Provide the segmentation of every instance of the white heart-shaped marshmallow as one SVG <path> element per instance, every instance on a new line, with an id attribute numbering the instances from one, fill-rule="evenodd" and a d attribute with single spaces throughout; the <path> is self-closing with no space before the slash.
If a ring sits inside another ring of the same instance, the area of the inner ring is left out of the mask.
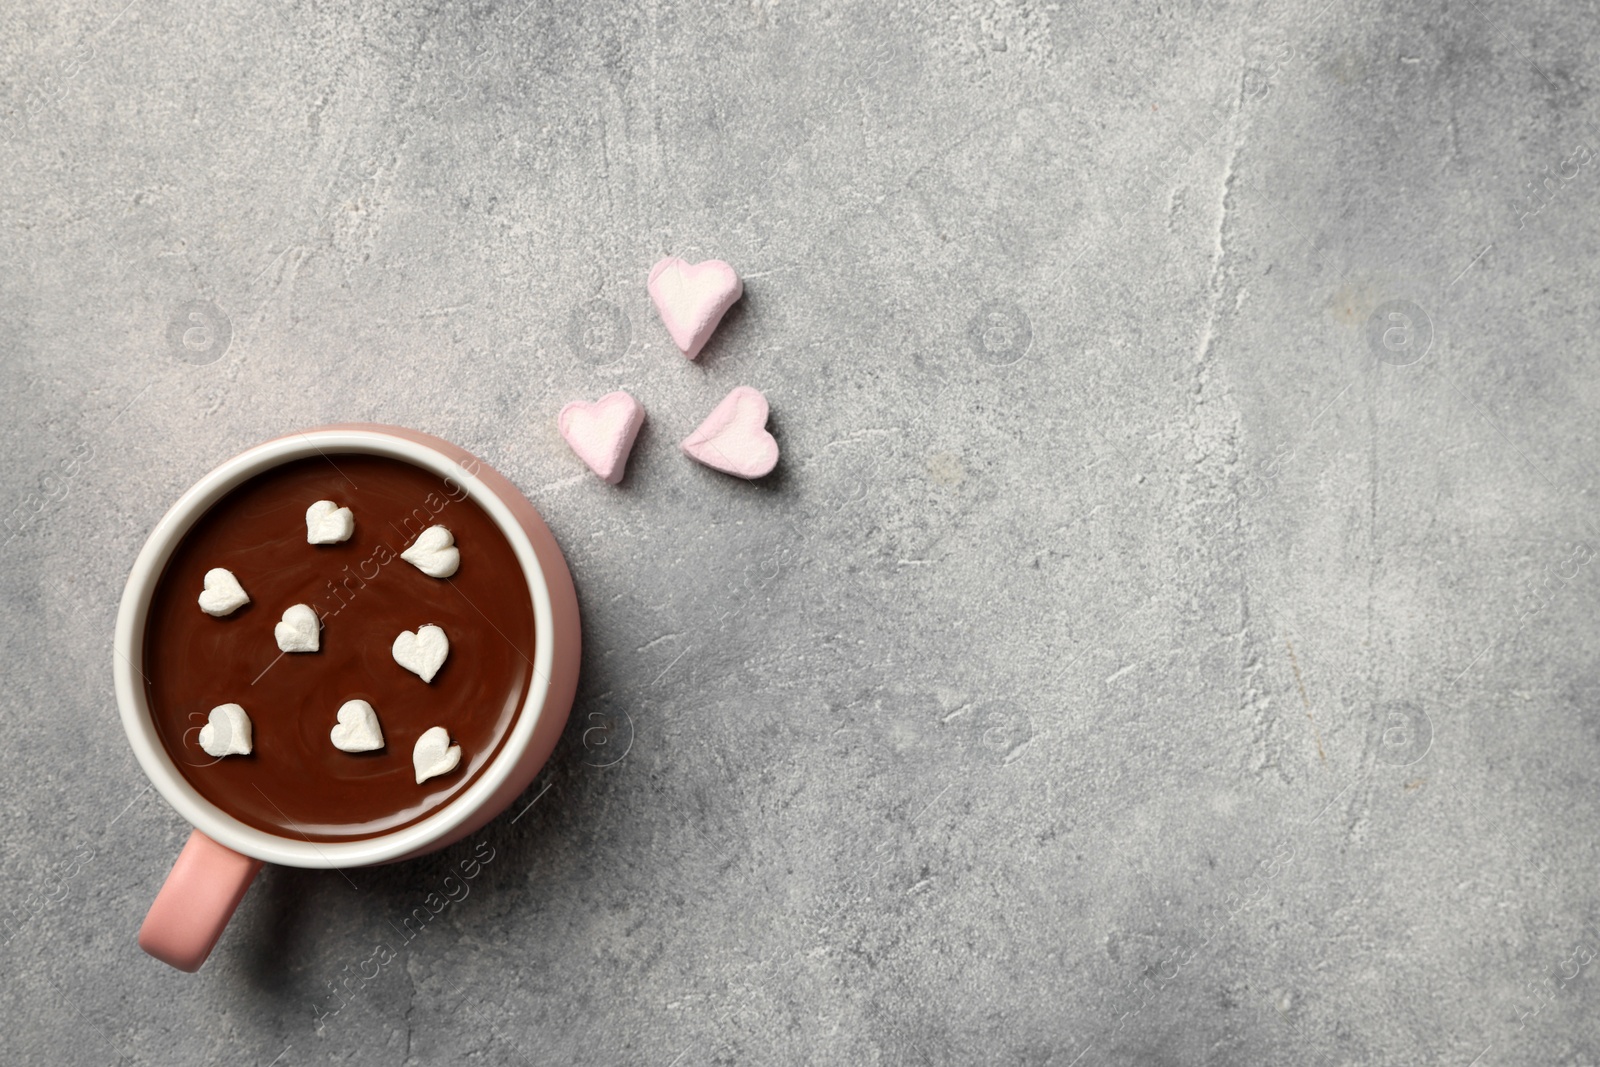
<path id="1" fill-rule="evenodd" d="M 385 746 L 380 726 L 374 710 L 369 702 L 359 699 L 353 699 L 345 702 L 337 711 L 337 724 L 332 729 L 330 735 L 333 745 L 344 752 L 355 753 L 379 750 Z"/>
<path id="2" fill-rule="evenodd" d="M 354 528 L 353 515 L 349 507 L 340 507 L 332 500 L 320 500 L 309 506 L 306 512 L 307 540 L 309 544 L 330 544 L 343 542 L 351 536 Z"/>
<path id="3" fill-rule="evenodd" d="M 436 525 L 425 529 L 407 549 L 401 553 L 402 558 L 430 576 L 438 578 L 451 577 L 458 569 L 460 558 L 459 550 L 455 547 L 453 536 L 448 528 Z"/>
<path id="4" fill-rule="evenodd" d="M 274 627 L 274 635 L 278 645 L 283 652 L 316 652 L 320 646 L 320 626 L 318 617 L 312 608 L 304 604 L 296 604 L 285 610 L 281 621 Z"/>
<path id="5" fill-rule="evenodd" d="M 207 614 L 219 617 L 227 615 L 251 601 L 234 574 L 226 568 L 209 569 L 204 576 L 204 587 L 198 598 L 199 607 Z"/>
<path id="6" fill-rule="evenodd" d="M 404 631 L 395 638 L 392 648 L 393 657 L 398 664 L 422 678 L 426 682 L 431 682 L 449 655 L 449 641 L 444 631 L 436 625 L 428 624 L 419 627 L 416 631 Z"/>
<path id="7" fill-rule="evenodd" d="M 418 739 L 414 746 L 413 759 L 416 781 L 419 785 L 427 779 L 449 773 L 458 766 L 461 756 L 460 746 L 450 745 L 448 733 L 444 727 L 435 726 L 425 731 Z"/>
<path id="8" fill-rule="evenodd" d="M 244 709 L 237 702 L 216 706 L 210 711 L 207 724 L 200 729 L 198 739 L 200 746 L 207 754 L 218 758 L 234 754 L 249 754 L 252 750 L 252 724 Z"/>

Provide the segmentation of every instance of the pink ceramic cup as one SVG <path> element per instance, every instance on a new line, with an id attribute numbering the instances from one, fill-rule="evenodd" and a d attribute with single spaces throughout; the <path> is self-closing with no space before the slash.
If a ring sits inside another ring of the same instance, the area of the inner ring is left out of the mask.
<path id="1" fill-rule="evenodd" d="M 114 679 L 121 719 L 138 762 L 157 790 L 194 828 L 142 925 L 138 942 L 148 953 L 182 970 L 195 971 L 205 961 L 262 863 L 337 869 L 395 862 L 439 849 L 475 831 L 506 808 L 528 786 L 549 757 L 565 725 L 576 689 L 580 655 L 580 620 L 572 578 L 555 539 L 535 509 L 510 481 L 464 450 L 441 439 L 397 426 L 342 424 L 313 429 L 266 442 L 220 465 L 181 497 L 156 526 L 134 564 L 120 606 L 115 635 Z M 521 564 L 521 573 L 505 579 L 526 582 L 534 609 L 533 677 L 529 692 L 500 751 L 460 795 L 424 820 L 379 836 L 346 842 L 312 842 L 270 833 L 243 823 L 200 796 L 174 765 L 160 739 L 146 701 L 141 673 L 146 619 L 154 590 L 172 553 L 190 527 L 227 492 L 265 469 L 297 459 L 343 453 L 375 454 L 409 462 L 463 487 L 500 528 Z"/>

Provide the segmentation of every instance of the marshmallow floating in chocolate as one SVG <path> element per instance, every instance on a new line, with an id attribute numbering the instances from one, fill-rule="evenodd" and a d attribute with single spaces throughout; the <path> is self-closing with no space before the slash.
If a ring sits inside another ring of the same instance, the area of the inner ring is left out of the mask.
<path id="1" fill-rule="evenodd" d="M 338 710 L 337 723 L 330 732 L 331 743 L 340 750 L 349 753 L 376 751 L 384 747 L 384 741 L 380 726 L 374 710 L 369 701 L 354 699 L 345 702 Z"/>
<path id="2" fill-rule="evenodd" d="M 203 589 L 198 598 L 199 607 L 207 614 L 219 617 L 228 615 L 251 600 L 231 571 L 220 567 L 207 570 L 203 580 Z"/>
<path id="3" fill-rule="evenodd" d="M 436 726 L 425 731 L 418 739 L 414 746 L 413 759 L 416 781 L 419 785 L 427 779 L 449 773 L 458 766 L 461 756 L 460 746 L 450 745 L 447 729 Z"/>
<path id="4" fill-rule="evenodd" d="M 219 758 L 230 755 L 252 753 L 252 724 L 244 709 L 237 702 L 216 706 L 210 711 L 207 724 L 200 729 L 198 739 L 201 748 L 209 755 Z"/>
<path id="5" fill-rule="evenodd" d="M 274 635 L 279 648 L 284 652 L 317 652 L 320 646 L 320 624 L 316 612 L 306 604 L 296 604 L 285 610 L 281 621 L 274 626 Z"/>
<path id="6" fill-rule="evenodd" d="M 684 452 L 706 466 L 741 478 L 752 479 L 763 477 L 773 469 L 779 457 L 778 443 L 765 428 L 769 412 L 768 404 L 762 393 L 750 387 L 740 386 L 730 392 L 695 431 L 680 446 Z"/>
<path id="7" fill-rule="evenodd" d="M 352 535 L 354 528 L 353 515 L 349 507 L 339 507 L 333 500 L 319 500 L 308 507 L 306 513 L 307 541 L 311 544 L 331 544 L 344 542 Z"/>
<path id="8" fill-rule="evenodd" d="M 576 401 L 564 405 L 558 416 L 558 426 L 561 434 L 575 453 L 605 482 L 616 485 L 623 476 L 626 462 L 644 420 L 644 409 L 638 401 L 624 391 L 615 391 L 592 403 Z"/>
<path id="9" fill-rule="evenodd" d="M 727 311 L 742 295 L 742 282 L 731 266 L 718 259 L 692 264 L 676 257 L 667 257 L 655 264 L 650 273 L 647 288 L 675 344 L 689 360 L 696 359 Z"/>
<path id="10" fill-rule="evenodd" d="M 401 557 L 424 573 L 436 578 L 447 578 L 455 574 L 459 566 L 460 555 L 450 530 L 439 524 L 423 530 L 410 547 L 401 553 Z"/>
<path id="11" fill-rule="evenodd" d="M 436 625 L 428 624 L 419 627 L 416 631 L 404 631 L 395 638 L 392 647 L 393 657 L 400 666 L 418 675 L 425 682 L 431 682 L 449 655 L 449 641 L 444 631 Z"/>

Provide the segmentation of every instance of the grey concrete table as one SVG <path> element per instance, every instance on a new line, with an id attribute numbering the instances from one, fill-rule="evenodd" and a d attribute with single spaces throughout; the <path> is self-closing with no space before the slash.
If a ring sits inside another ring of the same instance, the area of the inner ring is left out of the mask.
<path id="1" fill-rule="evenodd" d="M 681 5 L 26 2 L 0 12 L 4 578 L 4 975 L 0 1061 L 165 1064 L 1519 1064 L 1600 1063 L 1600 855 L 1595 363 L 1600 46 L 1592 11 L 1488 0 L 1442 5 L 955 3 Z M 188 829 L 141 778 L 115 717 L 109 638 L 122 579 L 150 527 L 180 491 L 223 458 L 279 432 L 345 418 L 403 423 L 456 440 L 506 471 L 543 510 L 570 555 L 586 617 L 584 677 L 571 729 L 533 791 L 478 836 L 427 860 L 350 873 L 268 868 L 202 972 L 179 975 L 139 953 L 133 934 Z M 732 261 L 748 291 L 697 365 L 677 357 L 643 290 L 649 264 L 665 253 Z M 765 390 L 784 460 L 764 483 L 743 484 L 689 463 L 674 446 L 730 387 Z M 554 431 L 559 405 L 621 387 L 642 399 L 650 418 L 621 488 L 589 477 Z M 493 854 L 473 886 L 382 966 L 368 962 L 457 860 Z"/>

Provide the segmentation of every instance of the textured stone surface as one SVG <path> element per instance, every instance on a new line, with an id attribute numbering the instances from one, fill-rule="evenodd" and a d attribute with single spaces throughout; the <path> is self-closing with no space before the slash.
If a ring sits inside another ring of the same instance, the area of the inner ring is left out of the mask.
<path id="1" fill-rule="evenodd" d="M 1592 12 L 1549 4 L 1012 3 L 652 5 L 25 2 L 0 11 L 0 392 L 4 392 L 3 883 L 9 906 L 0 1056 L 5 1063 L 414 1063 L 1591 1064 L 1600 1062 L 1600 903 L 1596 521 L 1596 34 Z M 379 870 L 266 870 L 204 971 L 182 976 L 141 955 L 133 935 L 187 829 L 139 775 L 114 714 L 110 636 L 121 580 L 150 527 L 183 488 L 223 458 L 278 432 L 343 418 L 402 423 L 458 440 L 508 473 L 544 512 L 571 556 L 586 616 L 585 682 L 564 746 L 519 808 L 440 856 Z M 677 356 L 644 291 L 648 266 L 667 253 L 735 263 L 747 292 L 696 365 Z M 785 454 L 772 478 L 744 485 L 688 462 L 675 445 L 734 384 L 763 389 Z M 559 406 L 623 387 L 650 413 L 625 483 L 613 490 L 589 475 L 555 432 Z M 494 856 L 464 898 L 402 944 L 398 925 L 474 847 Z"/>

